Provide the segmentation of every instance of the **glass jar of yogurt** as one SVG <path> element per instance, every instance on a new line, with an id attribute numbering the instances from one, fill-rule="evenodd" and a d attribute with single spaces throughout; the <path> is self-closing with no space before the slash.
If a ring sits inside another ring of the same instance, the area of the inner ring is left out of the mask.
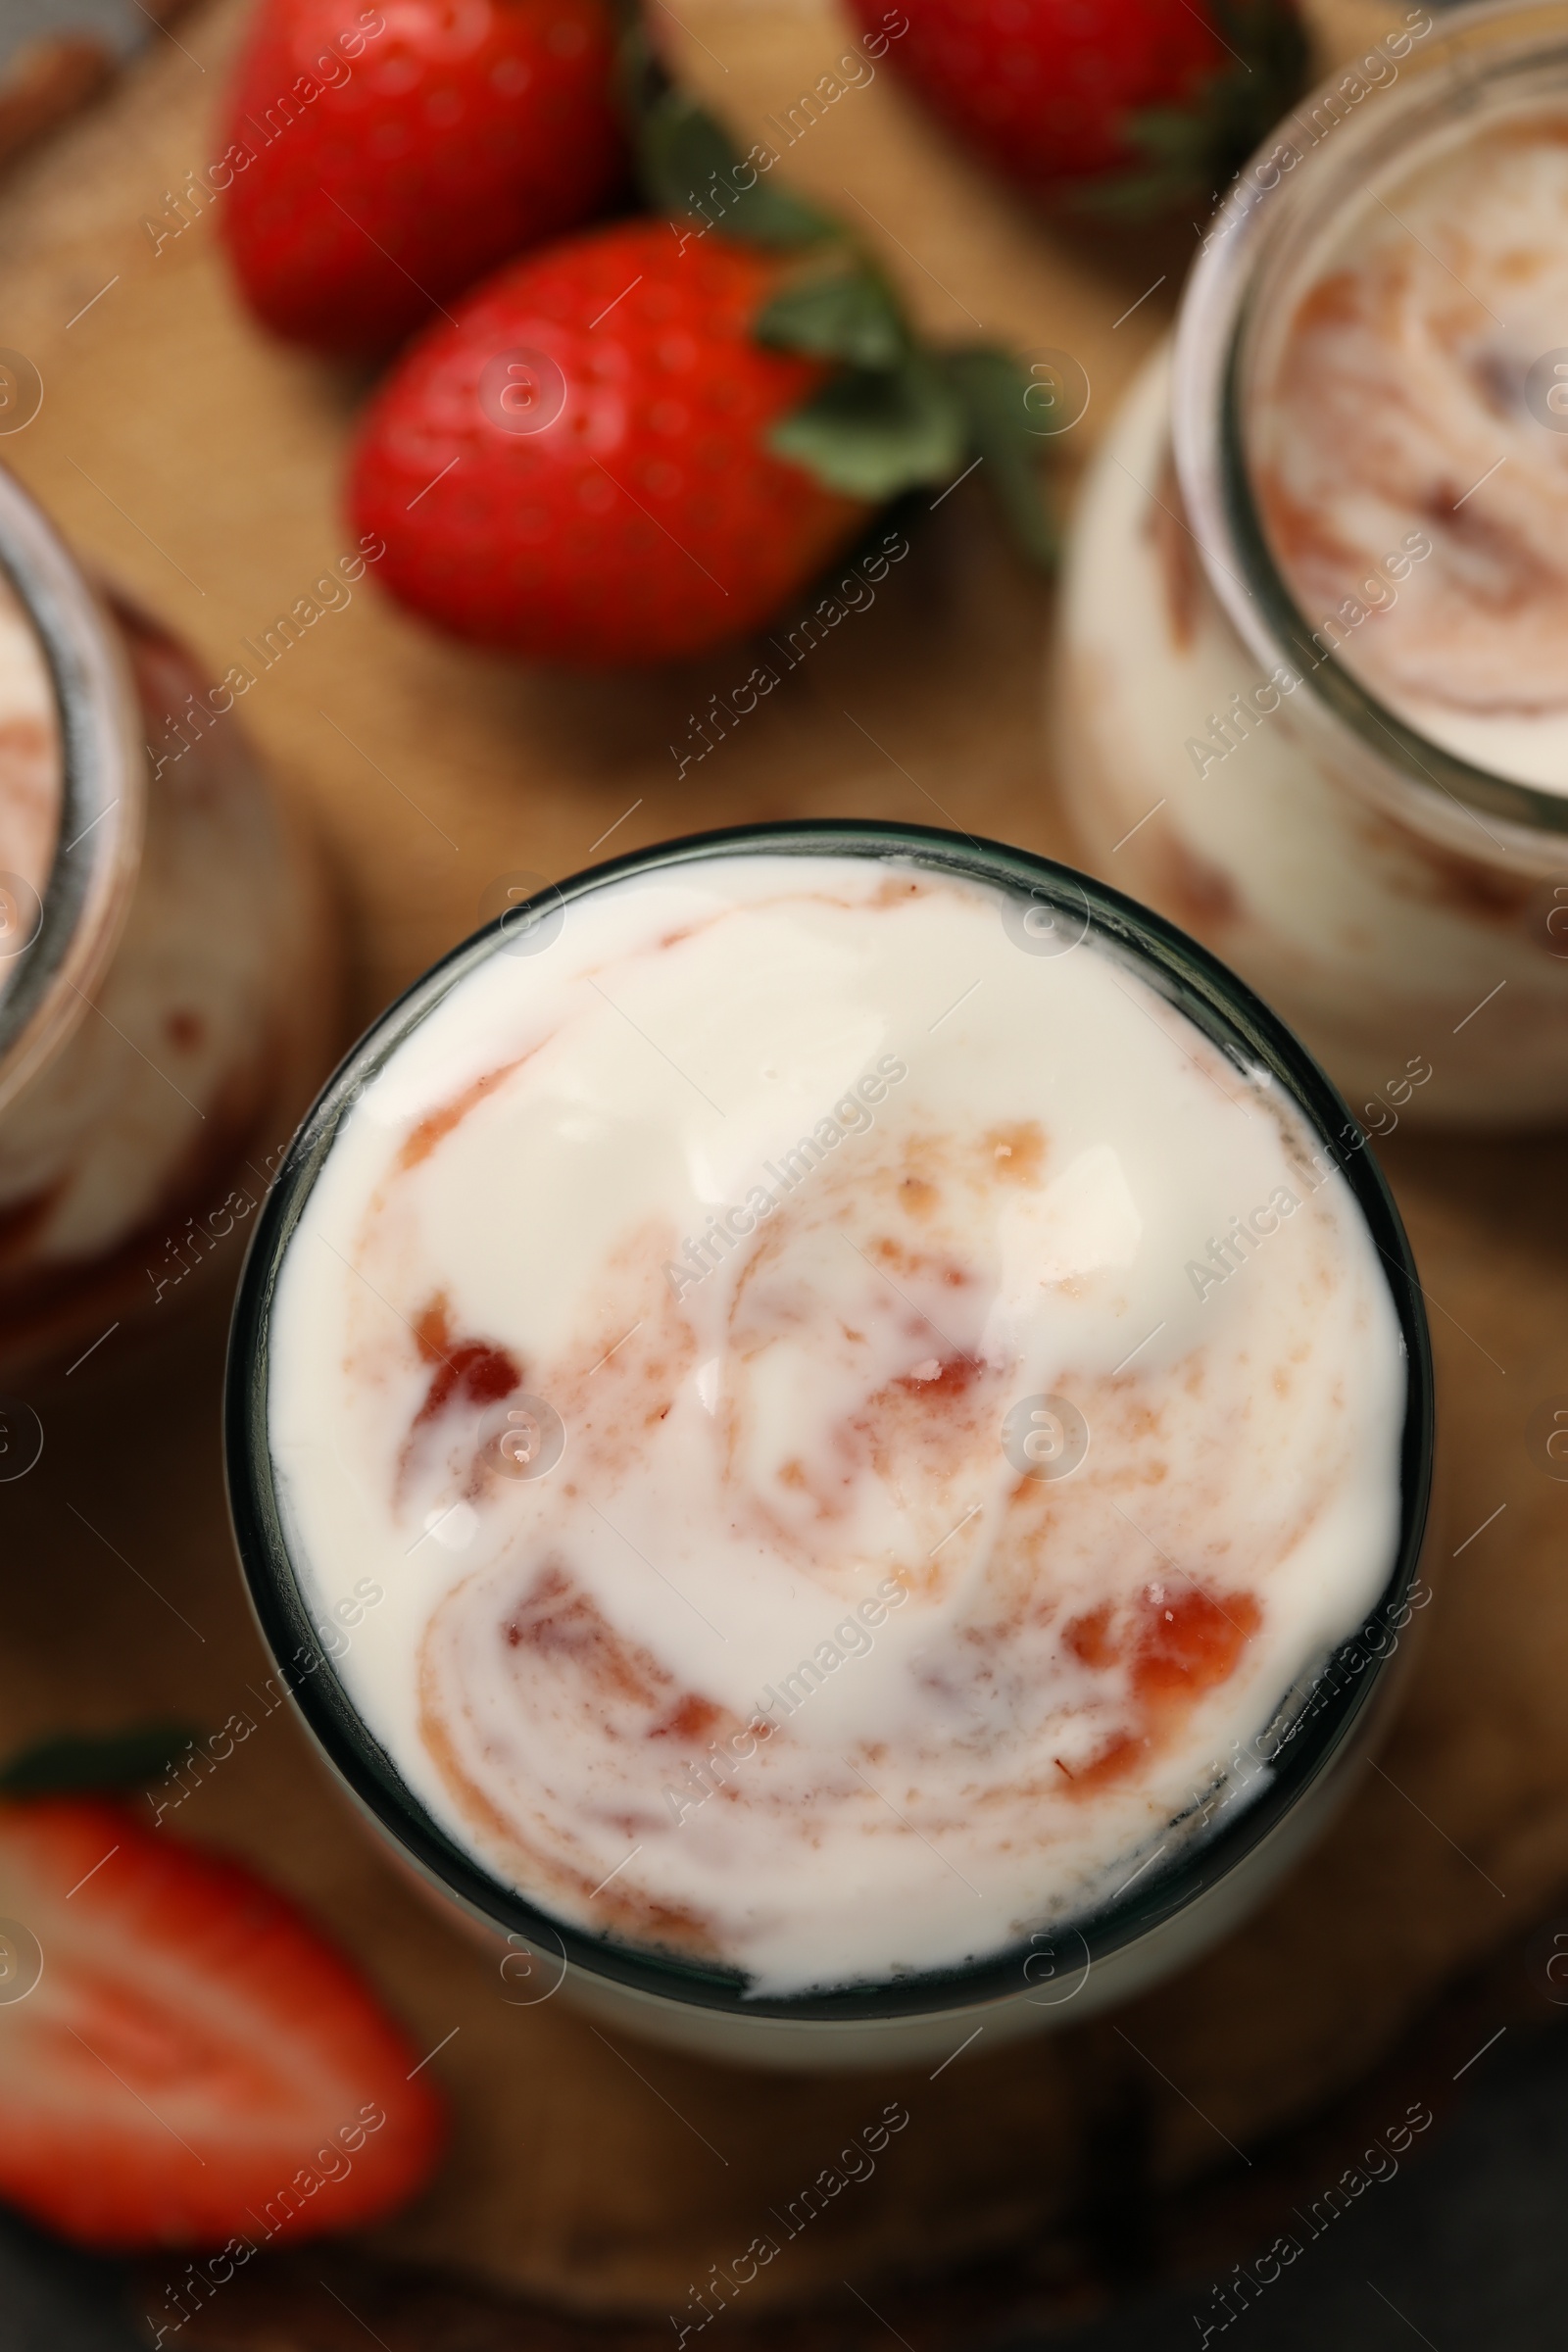
<path id="1" fill-rule="evenodd" d="M 1418 1282 L 1384 1182 L 1308 1055 L 1204 951 L 1114 893 L 1022 853 L 910 826 L 768 825 L 660 847 L 569 880 L 454 952 L 362 1040 L 303 1126 L 257 1226 L 235 1317 L 226 1416 L 230 1492 L 249 1589 L 277 1668 L 332 1767 L 406 1866 L 496 1945 L 498 1997 L 522 2005 L 560 1992 L 598 2017 L 709 2055 L 792 2068 L 904 2063 L 1071 2022 L 1192 1960 L 1256 1904 L 1328 1821 L 1408 1652 L 1431 1460 L 1431 1374 Z"/>
<path id="2" fill-rule="evenodd" d="M 223 1265 L 236 1275 L 241 1230 L 330 1051 L 335 969 L 319 876 L 273 802 L 231 712 L 220 716 L 189 655 L 142 612 L 94 591 L 38 510 L 10 476 L 0 472 L 0 1385 L 114 1360 L 125 1330 L 169 1318 Z"/>
<path id="3" fill-rule="evenodd" d="M 1303 102 L 1244 172 L 1204 239 L 1173 338 L 1134 388 L 1090 469 L 1067 564 L 1053 702 L 1063 792 L 1093 868 L 1192 930 L 1250 981 L 1318 1054 L 1367 1128 L 1386 1133 L 1402 1119 L 1481 1126 L 1547 1122 L 1568 1111 L 1568 9 L 1550 4 L 1413 13 L 1363 61 Z"/>

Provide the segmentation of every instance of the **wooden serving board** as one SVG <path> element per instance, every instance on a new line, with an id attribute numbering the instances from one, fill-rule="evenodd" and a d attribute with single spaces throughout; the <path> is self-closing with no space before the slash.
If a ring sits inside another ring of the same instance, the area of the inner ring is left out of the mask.
<path id="1" fill-rule="evenodd" d="M 423 1906 L 344 1809 L 286 1710 L 266 1708 L 264 1660 L 239 1587 L 220 1491 L 217 1334 L 192 1328 L 132 1383 L 117 1370 L 115 1342 L 49 1404 L 39 1468 L 0 1493 L 0 1695 L 6 1741 L 172 1714 L 216 1730 L 236 1713 L 255 1725 L 170 1822 L 252 1857 L 333 1927 L 410 2025 L 454 2102 L 456 2133 L 444 2172 L 379 2249 L 595 2311 L 680 2315 L 712 2264 L 727 2265 L 893 2099 L 910 2115 L 875 2167 L 748 2286 L 747 2318 L 852 2281 L 933 2270 L 1060 2229 L 1113 2145 L 1171 2195 L 1359 2080 L 1443 1985 L 1545 1906 L 1568 1872 L 1568 1492 L 1530 1450 L 1530 1415 L 1568 1383 L 1564 1141 L 1458 1142 L 1396 1135 L 1385 1152 L 1424 1270 L 1438 1354 L 1443 1448 L 1426 1640 L 1397 1731 L 1324 1844 L 1252 1924 L 1201 1966 L 1112 2017 L 990 2057 L 984 2039 L 935 2077 L 756 2078 L 605 2037 L 559 2001 L 517 2008 L 490 1956 Z M 655 676 L 573 682 L 456 649 L 396 612 L 367 577 L 262 673 L 240 708 L 286 795 L 321 837 L 335 874 L 357 1023 L 474 925 L 498 876 L 563 874 L 613 850 L 741 819 L 842 814 L 945 822 L 1054 854 L 1066 849 L 1040 748 L 1048 599 L 1001 546 L 971 483 L 924 519 L 870 610 L 846 621 L 707 760 L 676 774 L 690 712 L 748 674 L 749 649 Z M 209 210 L 158 242 L 167 197 L 220 151 L 213 115 L 245 10 L 222 0 L 154 39 L 148 61 L 101 107 L 23 164 L 0 195 L 0 339 L 42 372 L 42 412 L 0 449 L 84 555 L 184 632 L 218 679 L 352 549 L 338 501 L 344 443 L 366 383 L 269 343 L 237 310 Z M 1080 456 L 1163 318 L 1186 256 L 1095 255 L 1054 234 L 941 139 L 885 72 L 839 102 L 780 165 L 859 219 L 933 331 L 1072 351 L 1095 393 L 1065 460 Z M 850 39 L 820 0 L 684 0 L 674 62 L 740 124 L 787 109 Z"/>

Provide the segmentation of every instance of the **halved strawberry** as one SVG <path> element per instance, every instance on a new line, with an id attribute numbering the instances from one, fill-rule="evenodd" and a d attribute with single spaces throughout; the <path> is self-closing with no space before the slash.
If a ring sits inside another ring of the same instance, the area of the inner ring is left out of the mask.
<path id="1" fill-rule="evenodd" d="M 427 2178 L 442 2139 L 442 2106 L 413 2048 L 354 1970 L 286 1899 L 242 1866 L 145 1826 L 121 1805 L 95 1798 L 50 1798 L 0 1805 L 0 2194 L 66 2237 L 104 2249 L 296 2240 L 364 2224 L 401 2203 Z"/>

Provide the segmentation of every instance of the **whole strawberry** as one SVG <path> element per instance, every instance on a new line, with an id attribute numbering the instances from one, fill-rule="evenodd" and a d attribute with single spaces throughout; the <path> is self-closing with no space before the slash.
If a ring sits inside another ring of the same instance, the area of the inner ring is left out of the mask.
<path id="1" fill-rule="evenodd" d="M 419 340 L 385 383 L 366 416 L 353 464 L 350 500 L 357 526 L 385 539 L 381 578 L 405 603 L 463 637 L 568 665 L 642 664 L 688 656 L 763 622 L 854 534 L 870 510 L 766 444 L 831 374 L 824 361 L 761 343 L 754 330 L 789 267 L 773 253 L 659 221 L 614 226 L 574 239 L 500 273 Z"/>
<path id="2" fill-rule="evenodd" d="M 1009 176 L 1048 192 L 1075 191 L 1096 209 L 1135 213 L 1214 196 L 1302 86 L 1306 50 L 1293 0 L 903 0 L 897 13 L 872 0 L 850 0 L 860 23 L 886 40 L 894 14 L 907 24 L 888 51 L 936 112 L 984 150 Z"/>
<path id="3" fill-rule="evenodd" d="M 274 331 L 332 356 L 385 352 L 500 262 L 592 218 L 621 183 L 626 160 L 610 93 L 614 30 L 607 0 L 391 0 L 361 8 L 355 0 L 262 0 L 230 92 L 225 124 L 223 233 L 246 300 Z"/>

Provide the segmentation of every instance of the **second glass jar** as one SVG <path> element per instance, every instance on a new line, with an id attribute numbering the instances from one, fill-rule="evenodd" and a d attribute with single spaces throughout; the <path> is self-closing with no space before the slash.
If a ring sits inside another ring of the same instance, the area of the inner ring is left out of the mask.
<path id="1" fill-rule="evenodd" d="M 1417 590 L 1435 540 L 1484 528 L 1463 498 L 1437 504 L 1388 548 L 1378 578 L 1314 626 L 1277 564 L 1261 517 L 1249 456 L 1265 373 L 1257 354 L 1301 287 L 1302 263 L 1330 246 L 1369 188 L 1523 109 L 1568 108 L 1568 10 L 1549 4 L 1471 8 L 1391 39 L 1387 83 L 1347 100 L 1348 76 L 1309 98 L 1241 177 L 1197 265 L 1174 338 L 1134 387 L 1089 473 L 1067 566 L 1053 700 L 1063 795 L 1087 863 L 1172 917 L 1241 971 L 1304 1038 L 1374 1133 L 1407 1121 L 1481 1126 L 1539 1126 L 1568 1113 L 1568 794 L 1487 771 L 1424 736 L 1367 689 L 1355 667 L 1380 607 Z M 1539 436 L 1543 466 L 1568 450 L 1517 404 L 1506 429 Z"/>

